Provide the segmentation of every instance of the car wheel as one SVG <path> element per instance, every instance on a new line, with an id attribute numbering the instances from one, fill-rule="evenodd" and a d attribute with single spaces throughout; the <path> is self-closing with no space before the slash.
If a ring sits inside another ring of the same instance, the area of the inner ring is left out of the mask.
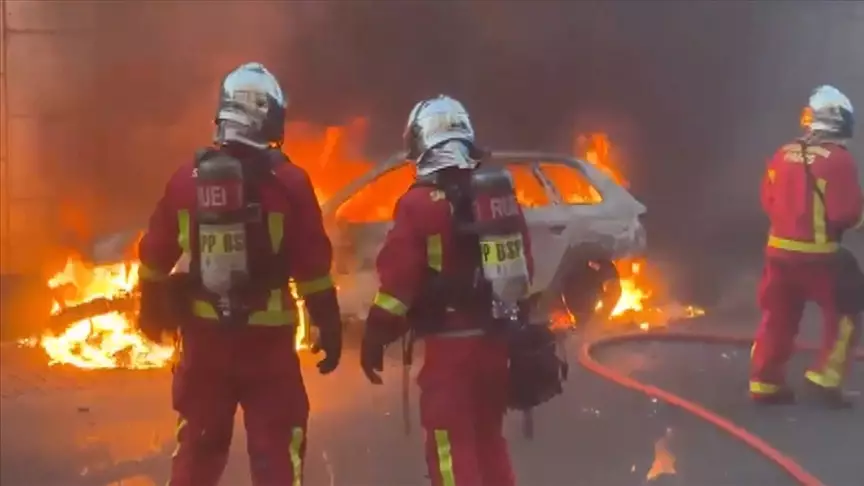
<path id="1" fill-rule="evenodd" d="M 568 311 L 575 319 L 577 324 L 588 324 L 592 319 L 605 320 L 609 318 L 621 295 L 621 286 L 618 271 L 612 262 L 607 260 L 587 262 L 571 273 L 565 283 L 562 293 L 562 300 Z M 598 309 L 598 302 L 602 303 Z"/>

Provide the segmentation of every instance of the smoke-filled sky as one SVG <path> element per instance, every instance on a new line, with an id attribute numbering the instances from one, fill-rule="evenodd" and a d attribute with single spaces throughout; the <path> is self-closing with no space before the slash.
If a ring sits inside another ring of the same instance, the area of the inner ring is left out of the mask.
<path id="1" fill-rule="evenodd" d="M 374 1 L 288 2 L 264 1 L 100 2 L 96 8 L 95 81 L 79 87 L 80 98 L 92 100 L 84 135 L 98 142 L 100 163 L 102 180 L 126 176 L 131 164 L 140 174 L 134 193 L 136 215 L 158 195 L 162 181 L 185 153 L 208 140 L 219 78 L 241 61 L 260 60 L 278 75 L 292 102 L 289 117 L 333 124 L 358 114 L 371 117 L 371 150 L 379 155 L 397 149 L 407 113 L 417 99 L 442 92 L 461 98 L 472 113 L 481 142 L 494 148 L 566 150 L 574 128 L 606 130 L 627 155 L 628 171 L 636 193 L 648 204 L 653 241 L 661 245 L 675 241 L 693 246 L 721 238 L 759 242 L 763 231 L 758 204 L 758 185 L 766 156 L 797 133 L 798 114 L 811 89 L 821 83 L 835 83 L 860 104 L 864 101 L 864 12 L 860 2 L 620 1 Z M 117 198 L 129 198 L 130 188 L 119 192 L 113 182 L 96 189 Z"/>

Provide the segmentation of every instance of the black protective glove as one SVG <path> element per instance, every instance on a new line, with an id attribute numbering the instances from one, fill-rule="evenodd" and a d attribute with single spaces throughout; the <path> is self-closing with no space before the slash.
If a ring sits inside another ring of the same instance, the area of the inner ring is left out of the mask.
<path id="1" fill-rule="evenodd" d="M 377 339 L 368 332 L 366 332 L 363 337 L 360 356 L 361 366 L 367 378 L 372 384 L 379 385 L 383 383 L 383 381 L 379 374 L 383 369 L 384 353 L 385 345 L 381 344 L 381 341 Z"/>
<path id="2" fill-rule="evenodd" d="M 341 328 L 341 324 L 324 328 L 319 328 L 319 337 L 318 342 L 312 347 L 312 352 L 316 354 L 322 351 L 324 352 L 324 358 L 317 363 L 318 370 L 323 375 L 331 373 L 338 367 L 341 357 L 343 342 Z"/>
<path id="3" fill-rule="evenodd" d="M 154 282 L 146 281 L 141 281 L 139 285 L 140 297 L 140 310 L 138 314 L 137 325 L 138 330 L 148 339 L 156 343 L 163 343 L 163 334 L 175 330 L 174 319 L 169 313 L 169 298 L 170 288 L 167 281 Z"/>

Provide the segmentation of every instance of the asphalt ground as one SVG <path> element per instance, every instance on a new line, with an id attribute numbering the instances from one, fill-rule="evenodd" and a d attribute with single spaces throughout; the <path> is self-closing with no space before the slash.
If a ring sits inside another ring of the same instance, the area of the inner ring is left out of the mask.
<path id="1" fill-rule="evenodd" d="M 164 485 L 173 444 L 174 420 L 168 396 L 170 375 L 167 371 L 87 371 L 47 367 L 37 351 L 3 347 L 0 356 L 0 483 L 4 486 Z M 782 486 L 795 484 L 781 470 L 730 436 L 683 412 L 589 374 L 574 363 L 580 339 L 576 335 L 570 340 L 571 374 L 564 395 L 535 411 L 535 439 L 523 438 L 521 416 L 513 414 L 506 424 L 519 484 L 529 486 L 639 486 L 644 485 L 711 486 Z M 605 362 L 637 378 L 698 401 L 752 431 L 798 461 L 828 486 L 864 486 L 864 402 L 857 410 L 829 412 L 807 404 L 771 409 L 755 409 L 745 399 L 748 350 L 714 345 L 635 343 L 606 348 L 598 356 Z M 313 408 L 305 474 L 307 486 L 418 486 L 428 484 L 422 456 L 422 432 L 417 427 L 416 388 L 413 392 L 413 432 L 407 437 L 403 429 L 400 366 L 394 355 L 385 372 L 385 386 L 369 386 L 356 365 L 356 354 L 348 350 L 342 367 L 333 375 L 321 378 L 307 362 L 306 377 Z M 238 413 L 238 427 L 223 485 L 248 486 L 242 416 Z M 715 315 L 677 325 L 726 332 L 753 333 L 753 314 L 737 318 Z M 864 391 L 864 366 L 858 366 L 849 383 L 852 391 Z M 802 355 L 793 362 L 792 377 L 799 377 L 809 357 Z M 670 473 L 649 481 L 646 477 L 654 465 Z M 816 325 L 810 316 L 806 334 L 814 335 Z"/>

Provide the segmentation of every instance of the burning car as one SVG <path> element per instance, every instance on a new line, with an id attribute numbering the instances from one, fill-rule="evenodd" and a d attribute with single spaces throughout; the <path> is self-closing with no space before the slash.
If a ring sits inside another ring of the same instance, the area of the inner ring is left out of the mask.
<path id="1" fill-rule="evenodd" d="M 520 204 L 524 208 L 534 244 L 535 277 L 531 291 L 534 318 L 551 319 L 554 325 L 569 326 L 600 318 L 611 325 L 637 326 L 643 329 L 665 326 L 671 319 L 699 316 L 705 311 L 691 306 L 667 305 L 661 276 L 650 273 L 653 269 L 641 255 L 645 247 L 645 232 L 640 219 L 647 209 L 627 191 L 628 184 L 613 161 L 614 157 L 606 134 L 596 133 L 574 139 L 574 156 L 524 152 L 498 152 L 486 163 L 499 165 L 512 175 Z M 35 279 L 32 285 L 19 285 L 23 297 L 39 294 L 40 299 L 9 298 L 4 290 L 2 322 L 23 325 L 12 335 L 22 343 L 43 349 L 51 364 L 66 364 L 82 368 L 156 368 L 168 365 L 174 357 L 174 348 L 147 341 L 132 325 L 138 305 L 136 244 L 142 230 L 135 229 L 102 237 L 67 260 L 65 267 L 48 281 Z M 319 128 L 306 124 L 289 124 L 285 139 L 292 159 L 310 173 L 334 247 L 334 275 L 343 312 L 353 317 L 365 317 L 378 285 L 374 262 L 389 226 L 396 201 L 414 181 L 414 168 L 399 154 L 375 165 L 362 156 L 361 144 L 367 125 L 363 118 L 344 126 Z M 297 339 L 298 350 L 309 346 L 311 336 L 303 301 L 297 300 L 301 318 Z M 19 331 L 27 330 L 32 338 L 22 340 Z M 40 322 L 51 309 L 47 326 Z"/>
<path id="2" fill-rule="evenodd" d="M 535 271 L 531 292 L 535 315 L 544 319 L 550 311 L 563 308 L 578 322 L 587 322 L 594 314 L 606 319 L 612 314 L 622 295 L 622 287 L 616 262 L 642 257 L 647 238 L 640 219 L 647 209 L 609 174 L 587 161 L 567 155 L 527 152 L 496 152 L 485 164 L 500 166 L 512 175 L 518 200 L 524 209 L 531 236 Z M 365 315 L 377 289 L 374 261 L 391 224 L 391 213 L 396 201 L 413 182 L 413 166 L 400 154 L 396 154 L 347 185 L 327 200 L 321 207 L 336 251 L 334 277 L 340 287 L 342 311 L 352 315 Z"/>

